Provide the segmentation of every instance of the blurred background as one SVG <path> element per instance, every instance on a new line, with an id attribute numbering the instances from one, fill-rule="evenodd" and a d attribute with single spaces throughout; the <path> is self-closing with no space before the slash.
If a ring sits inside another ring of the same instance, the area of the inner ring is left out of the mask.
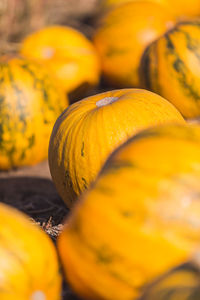
<path id="1" fill-rule="evenodd" d="M 17 47 L 17 43 L 19 43 L 21 39 L 31 32 L 47 25 L 59 24 L 66 25 L 70 25 L 84 32 L 85 34 L 90 35 L 92 29 L 89 24 L 88 19 L 92 18 L 98 11 L 100 3 L 100 0 L 56 0 L 58 1 L 50 0 L 0 0 L 0 24 L 1 46 L 12 48 Z"/>

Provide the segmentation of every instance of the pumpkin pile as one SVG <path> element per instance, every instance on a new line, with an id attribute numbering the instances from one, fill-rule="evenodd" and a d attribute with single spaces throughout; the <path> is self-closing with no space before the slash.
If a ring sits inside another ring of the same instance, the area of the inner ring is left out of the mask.
<path id="1" fill-rule="evenodd" d="M 112 10 L 102 18 L 99 27 L 95 33 L 93 40 L 101 61 L 103 73 L 107 81 L 109 81 L 113 86 L 126 87 L 137 87 L 140 85 L 138 71 L 141 57 L 147 45 L 156 39 L 175 24 L 175 20 L 173 14 L 160 4 L 148 1 L 131 1 Z"/>
<path id="2" fill-rule="evenodd" d="M 67 26 L 50 26 L 33 33 L 22 41 L 19 52 L 12 54 L 7 53 L 4 55 L 0 56 L 0 106 L 1 110 L 0 115 L 0 170 L 7 170 L 20 167 L 33 165 L 47 158 L 48 154 L 48 147 L 50 135 L 54 124 L 57 118 L 69 104 L 68 95 L 82 95 L 92 87 L 97 85 L 100 71 L 99 60 L 94 47 L 90 41 L 80 32 Z"/>
<path id="3" fill-rule="evenodd" d="M 93 18 L 85 20 L 90 32 L 87 36 L 82 31 L 68 26 L 62 22 L 31 32 L 21 39 L 17 51 L 0 56 L 0 170 L 9 170 L 33 165 L 48 159 L 50 173 L 58 195 L 70 211 L 65 220 L 55 246 L 44 231 L 24 214 L 8 205 L 0 203 L 0 300 L 67 300 L 62 298 L 62 282 L 64 278 L 80 299 L 93 300 L 200 300 L 200 122 L 200 4 L 199 0 L 102 0 Z"/>

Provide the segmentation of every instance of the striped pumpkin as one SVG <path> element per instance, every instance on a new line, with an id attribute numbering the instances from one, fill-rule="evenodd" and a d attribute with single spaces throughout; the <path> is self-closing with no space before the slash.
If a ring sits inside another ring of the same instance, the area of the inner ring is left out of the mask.
<path id="1" fill-rule="evenodd" d="M 109 81 L 113 86 L 124 87 L 139 87 L 140 85 L 138 70 L 139 68 L 140 60 L 145 49 L 149 44 L 165 32 L 165 31 L 173 26 L 174 22 L 173 16 L 168 12 L 166 8 L 157 3 L 144 1 L 142 2 L 133 1 L 117 7 L 104 16 L 99 26 L 94 35 L 94 43 L 99 54 L 103 73 L 107 81 Z"/>
<path id="2" fill-rule="evenodd" d="M 0 300 L 61 300 L 61 279 L 58 260 L 56 250 L 50 238 L 36 225 L 31 223 L 27 216 L 15 209 L 7 205 L 0 203 Z"/>
<path id="3" fill-rule="evenodd" d="M 148 48 L 143 57 L 141 65 L 141 79 L 143 82 L 143 86 L 163 96 L 175 105 L 184 116 L 188 118 L 192 117 L 196 117 L 200 115 L 200 22 L 196 22 L 186 22 L 178 25 L 159 39 L 151 44 Z"/>
<path id="4" fill-rule="evenodd" d="M 200 243 L 200 130 L 198 125 L 162 125 L 162 126 L 143 131 L 131 139 L 111 155 L 92 188 L 80 198 L 70 216 L 65 227 L 58 240 L 58 247 L 68 281 L 81 298 L 95 300 L 134 300 L 140 297 L 146 285 L 174 267 L 192 258 L 199 258 Z M 176 300 L 185 298 L 173 298 Z"/>
<path id="5" fill-rule="evenodd" d="M 173 122 L 184 123 L 184 120 L 179 112 L 169 102 L 155 94 L 144 90 L 136 89 L 121 89 L 107 92 L 95 95 L 82 100 L 69 106 L 57 120 L 51 135 L 49 147 L 49 164 L 52 177 L 58 192 L 68 206 L 72 206 L 77 196 L 87 189 L 94 180 L 107 158 L 114 149 L 125 141 L 131 136 L 140 130 L 155 125 L 168 122 Z"/>
<path id="6" fill-rule="evenodd" d="M 21 166 L 34 164 L 46 158 L 48 153 L 48 141 L 55 121 L 58 116 L 64 109 L 67 105 L 67 100 L 64 94 L 58 90 L 54 82 L 45 70 L 39 65 L 19 57 L 9 57 L 5 56 L 0 58 L 0 169 L 8 169 Z"/>

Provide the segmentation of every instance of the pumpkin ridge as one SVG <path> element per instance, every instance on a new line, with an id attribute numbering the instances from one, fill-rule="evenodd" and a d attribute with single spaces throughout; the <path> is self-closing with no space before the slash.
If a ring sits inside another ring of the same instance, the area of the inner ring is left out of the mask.
<path id="1" fill-rule="evenodd" d="M 200 99 L 200 95 L 187 81 L 188 68 L 187 67 L 182 59 L 181 59 L 176 51 L 176 48 L 170 38 L 170 35 L 167 35 L 166 38 L 171 45 L 173 45 L 173 47 L 168 48 L 170 55 L 174 55 L 175 57 L 175 59 L 173 65 L 174 69 L 177 73 L 178 74 L 182 76 L 177 76 L 177 81 L 178 79 L 179 83 L 195 101 L 199 101 Z M 177 31 L 181 33 L 182 32 L 185 36 L 185 32 L 183 30 L 181 31 Z M 173 34 L 173 33 L 174 32 L 170 33 Z M 188 49 L 190 50 L 189 47 Z"/>
<path id="2" fill-rule="evenodd" d="M 22 97 L 24 97 L 24 96 L 23 92 L 17 85 L 14 80 L 14 78 L 12 73 L 12 69 L 7 63 L 6 67 L 8 74 L 8 76 L 10 80 L 11 85 L 15 91 L 16 92 L 17 102 L 17 109 L 19 113 L 19 117 L 22 122 L 24 125 L 25 127 L 26 123 L 25 117 L 26 117 L 24 112 L 23 105 L 21 105 L 21 98 L 20 96 L 23 95 Z"/>
<path id="3" fill-rule="evenodd" d="M 23 125 L 20 132 L 25 133 L 26 129 L 27 129 L 26 114 L 25 114 L 23 105 L 21 103 L 21 97 L 24 97 L 24 93 L 23 92 L 17 85 L 14 80 L 14 78 L 12 72 L 12 67 L 5 63 L 2 68 L 4 68 L 6 71 L 12 87 L 15 91 L 16 99 L 17 97 L 16 104 L 18 105 L 16 105 L 20 120 Z M 14 154 L 15 154 L 17 149 L 16 149 L 14 140 L 13 139 L 13 144 L 10 149 L 5 146 L 10 163 L 10 164 L 14 166 Z M 22 152 L 20 157 L 19 160 L 23 160 L 25 158 L 26 148 L 22 148 L 21 151 Z M 7 128 L 8 129 L 4 131 L 9 131 L 10 128 L 9 123 L 6 123 L 6 124 L 2 122 L 2 126 L 3 126 L 3 123 Z M 5 143 L 7 144 L 9 148 L 9 142 Z"/>
<path id="4" fill-rule="evenodd" d="M 72 139 L 72 134 L 71 136 L 70 132 L 73 131 L 73 127 L 75 126 L 74 123 L 70 122 L 69 121 L 68 113 L 69 109 L 66 109 L 61 115 L 61 117 L 66 117 L 66 123 L 63 124 L 63 126 L 62 130 L 63 134 L 62 141 L 60 140 L 58 148 L 56 151 L 58 153 L 60 150 L 61 152 L 61 156 L 60 167 L 61 169 L 65 169 L 66 168 L 64 164 L 65 162 L 65 155 L 66 150 L 64 149 L 68 149 L 67 151 L 69 152 L 70 150 L 68 146 L 67 148 L 68 141 Z M 71 180 L 71 173 L 70 160 L 67 161 L 68 165 L 68 169 L 65 173 L 64 175 L 63 188 L 66 189 L 66 185 L 67 183 L 71 190 L 73 186 L 74 188 L 74 184 Z M 59 127 L 56 126 L 60 118 L 60 116 L 54 126 L 53 132 L 52 133 L 53 135 L 57 135 L 58 130 L 59 132 Z M 69 131 L 67 137 L 66 139 L 64 132 L 65 132 L 65 127 L 69 124 L 70 124 Z M 84 117 L 83 118 L 84 113 L 79 116 L 78 117 L 75 123 L 81 122 Z M 51 143 L 51 138 L 50 140 L 50 145 Z M 73 116 L 73 112 L 72 110 L 72 114 Z M 80 123 L 79 127 L 81 125 Z M 49 148 L 50 149 L 51 145 Z"/>
<path id="5" fill-rule="evenodd" d="M 198 116 L 200 109 L 200 92 L 199 88 L 200 74 L 200 23 L 193 24 L 191 20 L 190 22 L 177 24 L 177 26 L 162 36 L 149 46 L 142 59 L 140 70 L 140 76 L 144 86 L 164 97 L 174 104 L 185 117 L 189 118 Z M 156 59 L 159 63 L 156 64 Z M 158 72 L 158 77 L 156 73 L 156 72 Z"/>
<path id="6" fill-rule="evenodd" d="M 50 110 L 54 110 L 54 108 L 50 105 L 49 101 L 48 92 L 48 85 L 46 81 L 46 78 L 40 78 L 40 79 L 36 77 L 34 71 L 30 68 L 28 63 L 22 63 L 20 66 L 32 76 L 30 77 L 33 78 L 33 88 L 34 88 L 42 93 L 44 97 L 43 96 L 44 103 L 45 101 L 48 105 L 48 107 Z M 41 87 L 39 88 L 38 89 L 38 84 Z"/>
<path id="7" fill-rule="evenodd" d="M 46 71 L 45 68 L 36 63 L 27 61 L 17 56 L 12 59 L 8 58 L 0 61 L 1 76 L 0 77 L 0 109 L 1 113 L 0 120 L 0 153 L 1 169 L 9 169 L 24 165 L 31 165 L 46 158 L 48 153 L 48 137 L 50 137 L 51 130 L 56 119 L 61 112 L 67 105 L 67 99 L 62 91 L 58 89 L 53 80 Z"/>
<path id="8" fill-rule="evenodd" d="M 93 253 L 96 257 L 96 263 L 104 268 L 104 264 L 105 265 L 108 273 L 128 286 L 128 287 L 133 288 L 133 285 L 125 278 L 118 272 L 113 270 L 112 268 L 112 264 L 117 260 L 118 261 L 122 261 L 123 259 L 120 254 L 121 253 L 113 252 L 113 249 L 110 249 L 108 243 L 106 246 L 105 244 L 101 245 L 92 245 L 91 241 L 84 236 L 81 231 L 76 230 L 75 234 L 79 233 L 78 234 L 78 239 L 81 244 L 80 248 L 87 252 Z M 77 241 L 73 242 L 72 240 L 71 245 L 75 244 L 74 245 L 74 247 L 77 247 L 76 242 Z M 72 228 L 70 225 L 70 231 L 74 232 L 74 225 Z M 88 270 L 89 273 L 90 271 L 90 266 Z M 101 270 L 102 273 L 104 273 L 104 270 Z"/>

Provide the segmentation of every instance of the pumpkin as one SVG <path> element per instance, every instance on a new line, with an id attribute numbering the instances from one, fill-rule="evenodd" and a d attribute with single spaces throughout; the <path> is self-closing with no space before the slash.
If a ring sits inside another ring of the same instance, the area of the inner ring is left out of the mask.
<path id="1" fill-rule="evenodd" d="M 13 208 L 4 204 L 0 203 L 0 287 L 0 300 L 7 300 L 57 300 L 61 300 L 61 277 L 59 271 L 59 267 L 56 250 L 49 237 L 36 225 L 31 223 L 25 215 Z"/>
<path id="2" fill-rule="evenodd" d="M 103 1 L 102 2 L 102 6 L 105 8 L 112 8 L 117 5 L 124 3 L 133 1 L 142 2 L 146 1 L 151 2 L 156 2 L 161 4 L 165 6 L 172 11 L 174 15 L 181 18 L 186 17 L 191 17 L 200 16 L 200 1 L 198 0 L 190 0 L 192 1 L 184 0 L 105 0 Z"/>
<path id="3" fill-rule="evenodd" d="M 98 83 L 100 70 L 99 64 L 99 60 L 93 45 L 82 33 L 70 27 L 58 26 L 48 26 L 27 36 L 22 42 L 20 53 L 29 58 L 34 59 L 44 64 L 55 77 L 66 92 L 71 92 L 77 89 L 86 89 L 90 86 L 94 86 Z"/>
<path id="4" fill-rule="evenodd" d="M 140 85 L 138 70 L 141 57 L 147 45 L 156 39 L 174 24 L 172 15 L 161 5 L 151 2 L 137 2 L 133 1 L 133 2 L 126 3 L 114 9 L 105 15 L 94 35 L 93 40 L 101 60 L 102 70 L 107 81 L 108 81 L 115 86 L 124 87 L 139 87 Z"/>
<path id="5" fill-rule="evenodd" d="M 143 57 L 141 65 L 141 79 L 143 82 L 143 86 L 163 96 L 175 105 L 184 116 L 188 118 L 192 117 L 196 117 L 200 115 L 200 87 L 199 89 L 200 81 L 200 62 L 199 58 L 200 54 L 200 22 L 187 22 L 177 25 L 175 28 L 168 32 L 159 39 L 151 44 L 147 49 Z"/>
<path id="6" fill-rule="evenodd" d="M 200 1 L 198 0 L 189 0 L 191 1 L 185 0 L 162 0 L 165 5 L 169 7 L 174 14 L 179 18 L 192 17 L 200 16 Z"/>
<path id="7" fill-rule="evenodd" d="M 159 278 L 157 278 L 155 282 L 151 283 L 149 287 L 145 288 L 144 294 L 139 300 L 180 300 L 199 300 L 200 296 L 200 288 L 199 284 L 200 278 L 200 270 L 198 265 L 191 262 L 187 262 L 171 270 L 164 274 Z"/>
<path id="8" fill-rule="evenodd" d="M 133 137 L 112 154 L 104 166 L 102 171 L 91 189 L 82 195 L 70 215 L 58 240 L 58 248 L 67 279 L 73 288 L 83 299 L 102 300 L 137 300 L 141 296 L 145 286 L 164 273 L 190 259 L 199 258 L 200 204 L 200 131 L 198 125 L 172 125 L 166 124 L 161 126 L 143 131 Z"/>
<path id="9" fill-rule="evenodd" d="M 155 94 L 144 90 L 134 89 L 123 89 L 119 90 L 110 91 L 92 96 L 82 100 L 69 106 L 57 120 L 53 129 L 50 140 L 49 149 L 49 165 L 52 177 L 58 192 L 69 207 L 73 204 L 74 200 L 93 182 L 108 156 L 114 149 L 138 131 L 149 126 L 167 122 L 176 122 L 183 123 L 184 121 L 180 114 L 169 102 Z"/>
<path id="10" fill-rule="evenodd" d="M 0 169 L 8 169 L 28 165 L 32 165 L 48 157 L 48 147 L 49 139 L 54 123 L 57 118 L 67 105 L 67 100 L 64 94 L 58 89 L 53 80 L 43 68 L 39 65 L 26 59 L 15 56 L 5 56 L 0 58 Z"/>

